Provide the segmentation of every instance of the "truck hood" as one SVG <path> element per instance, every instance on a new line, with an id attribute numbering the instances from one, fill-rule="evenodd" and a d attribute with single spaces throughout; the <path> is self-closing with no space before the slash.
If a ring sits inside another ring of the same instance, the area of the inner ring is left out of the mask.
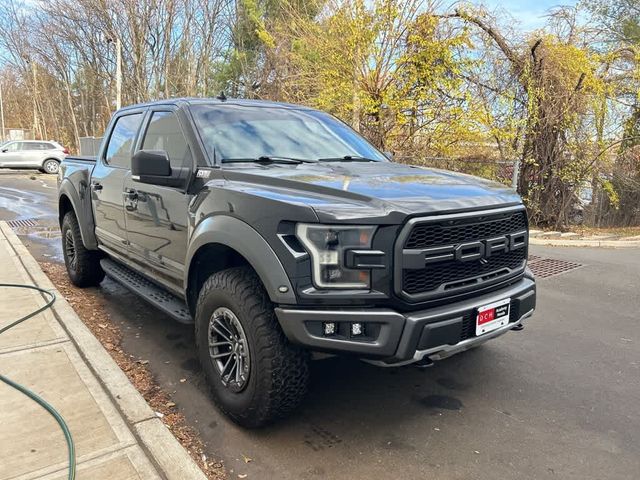
<path id="1" fill-rule="evenodd" d="M 322 163 L 292 165 L 280 164 L 263 165 L 243 164 L 225 165 L 223 169 L 225 180 L 234 183 L 246 192 L 285 202 L 307 205 L 313 209 L 321 222 L 362 220 L 367 222 L 400 223 L 409 215 L 438 212 L 439 213 L 520 204 L 521 200 L 514 190 L 504 185 L 474 176 L 442 170 L 388 162 L 320 162 Z"/>

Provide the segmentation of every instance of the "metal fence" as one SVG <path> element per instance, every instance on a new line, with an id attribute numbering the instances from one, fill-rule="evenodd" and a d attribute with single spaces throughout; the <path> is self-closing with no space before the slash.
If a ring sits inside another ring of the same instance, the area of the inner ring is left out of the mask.
<path id="1" fill-rule="evenodd" d="M 102 137 L 80 137 L 79 155 L 84 156 L 97 156 L 99 148 L 102 141 Z"/>

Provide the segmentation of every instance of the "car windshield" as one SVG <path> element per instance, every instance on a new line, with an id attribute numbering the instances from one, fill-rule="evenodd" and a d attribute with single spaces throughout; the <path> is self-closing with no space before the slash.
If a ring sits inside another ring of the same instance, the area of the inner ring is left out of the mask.
<path id="1" fill-rule="evenodd" d="M 273 156 L 315 161 L 321 159 L 349 160 L 352 156 L 375 161 L 387 161 L 386 157 L 348 126 L 330 115 L 322 112 L 303 108 L 272 107 L 226 104 L 224 105 L 196 105 L 191 107 L 195 122 L 210 158 L 220 160 L 256 158 Z"/>

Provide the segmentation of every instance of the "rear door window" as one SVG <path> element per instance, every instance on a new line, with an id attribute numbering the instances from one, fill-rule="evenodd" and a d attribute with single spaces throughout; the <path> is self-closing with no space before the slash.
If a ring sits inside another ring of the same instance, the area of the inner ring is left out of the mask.
<path id="1" fill-rule="evenodd" d="M 108 165 L 120 168 L 130 169 L 132 152 L 135 139 L 143 117 L 143 113 L 136 113 L 119 117 L 113 129 L 108 143 L 104 160 Z"/>
<path id="2" fill-rule="evenodd" d="M 47 150 L 51 149 L 50 144 L 49 144 L 45 142 L 29 142 L 24 144 L 23 149 L 24 150 Z"/>
<path id="3" fill-rule="evenodd" d="M 166 111 L 158 111 L 153 113 L 146 131 L 142 146 L 143 150 L 161 150 L 167 153 L 172 168 L 179 168 L 185 166 L 190 160 L 190 150 L 183 134 L 178 120 L 174 112 Z"/>

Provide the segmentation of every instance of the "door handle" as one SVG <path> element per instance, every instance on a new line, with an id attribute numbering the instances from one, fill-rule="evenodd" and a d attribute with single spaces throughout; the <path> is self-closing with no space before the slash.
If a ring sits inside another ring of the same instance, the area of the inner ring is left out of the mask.
<path id="1" fill-rule="evenodd" d="M 139 200 L 138 199 L 138 192 L 135 190 L 126 190 L 126 191 L 122 193 L 126 200 L 133 201 Z"/>
<path id="2" fill-rule="evenodd" d="M 93 182 L 91 183 L 91 187 L 94 191 L 98 191 L 103 189 L 103 185 L 98 182 Z"/>
<path id="3" fill-rule="evenodd" d="M 137 206 L 139 197 L 137 191 L 133 189 L 126 189 L 123 193 L 125 204 L 125 209 L 130 212 L 137 210 Z"/>

